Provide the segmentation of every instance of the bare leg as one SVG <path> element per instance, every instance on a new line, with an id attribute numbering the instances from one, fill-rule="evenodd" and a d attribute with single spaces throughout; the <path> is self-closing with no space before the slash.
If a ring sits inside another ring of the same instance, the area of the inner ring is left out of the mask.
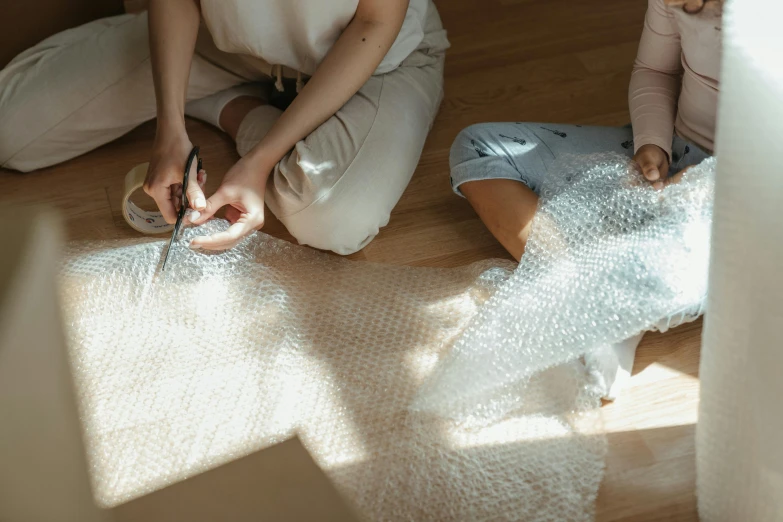
<path id="1" fill-rule="evenodd" d="M 495 237 L 515 259 L 520 260 L 530 233 L 531 225 L 537 208 L 538 196 L 528 187 L 517 181 L 506 179 L 489 179 L 467 182 L 460 185 L 460 190 L 471 204 L 485 225 Z"/>
<path id="2" fill-rule="evenodd" d="M 240 125 L 249 112 L 256 108 L 265 104 L 263 100 L 259 98 L 250 96 L 240 96 L 227 103 L 223 109 L 219 117 L 219 121 L 221 128 L 225 130 L 235 142 Z"/>

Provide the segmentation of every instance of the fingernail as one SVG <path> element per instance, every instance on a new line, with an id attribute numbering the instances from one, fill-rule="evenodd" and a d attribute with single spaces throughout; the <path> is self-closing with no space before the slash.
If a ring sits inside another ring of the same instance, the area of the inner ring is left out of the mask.
<path id="1" fill-rule="evenodd" d="M 199 250 L 201 247 L 193 241 L 192 240 L 189 244 L 189 248 L 193 250 Z"/>
<path id="2" fill-rule="evenodd" d="M 206 200 L 202 197 L 197 197 L 194 202 L 194 206 L 198 209 L 204 209 L 206 205 Z"/>
<path id="3" fill-rule="evenodd" d="M 195 223 L 195 221 L 199 219 L 201 215 L 199 211 L 192 211 L 190 214 L 189 218 L 191 223 Z"/>

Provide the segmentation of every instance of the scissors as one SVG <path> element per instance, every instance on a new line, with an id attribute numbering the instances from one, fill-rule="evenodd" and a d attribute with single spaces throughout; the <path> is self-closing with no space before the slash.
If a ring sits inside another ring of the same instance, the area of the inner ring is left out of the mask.
<path id="1" fill-rule="evenodd" d="M 177 217 L 172 236 L 167 249 L 161 270 L 165 271 L 166 264 L 172 249 L 178 237 L 186 211 L 189 206 L 189 201 L 187 195 L 187 191 L 190 171 L 195 159 L 197 162 L 196 174 L 202 170 L 202 161 L 199 155 L 200 148 L 196 145 L 190 152 L 186 162 L 182 186 L 182 193 L 180 202 L 180 206 Z"/>

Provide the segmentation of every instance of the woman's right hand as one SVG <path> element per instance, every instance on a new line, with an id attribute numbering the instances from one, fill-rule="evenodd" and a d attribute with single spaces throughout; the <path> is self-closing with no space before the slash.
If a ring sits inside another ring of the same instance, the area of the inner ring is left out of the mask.
<path id="1" fill-rule="evenodd" d="M 153 198 L 167 223 L 172 224 L 176 222 L 186 161 L 193 147 L 186 133 L 182 132 L 163 134 L 159 133 L 154 144 L 146 179 L 143 188 L 146 193 Z M 206 205 L 206 200 L 197 180 L 196 165 L 194 161 L 187 190 L 188 199 L 192 208 L 196 210 L 203 210 Z"/>
<path id="2" fill-rule="evenodd" d="M 662 188 L 668 174 L 669 168 L 669 159 L 667 154 L 661 147 L 651 144 L 646 144 L 639 148 L 634 157 L 633 160 L 638 166 L 641 173 L 645 179 L 652 183 L 655 188 Z"/>
<path id="3" fill-rule="evenodd" d="M 148 14 L 150 53 L 157 111 L 157 132 L 146 180 L 143 188 L 155 201 L 166 222 L 175 224 L 180 197 L 185 165 L 192 146 L 185 129 L 184 114 L 189 75 L 198 32 L 200 16 L 199 3 L 195 0 L 150 0 Z M 192 170 L 187 194 L 192 208 L 205 207 L 206 201 L 197 181 L 196 165 Z"/>

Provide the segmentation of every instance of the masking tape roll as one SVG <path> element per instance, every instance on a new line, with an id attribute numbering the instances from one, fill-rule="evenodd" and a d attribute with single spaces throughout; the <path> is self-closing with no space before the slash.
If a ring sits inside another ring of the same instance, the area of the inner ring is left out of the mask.
<path id="1" fill-rule="evenodd" d="M 125 178 L 125 189 L 123 198 L 122 209 L 124 219 L 134 229 L 144 234 L 158 234 L 169 233 L 173 230 L 174 225 L 167 223 L 159 211 L 149 211 L 139 208 L 130 198 L 137 190 L 141 189 L 145 181 L 149 163 L 144 163 L 138 165 L 128 172 Z"/>

